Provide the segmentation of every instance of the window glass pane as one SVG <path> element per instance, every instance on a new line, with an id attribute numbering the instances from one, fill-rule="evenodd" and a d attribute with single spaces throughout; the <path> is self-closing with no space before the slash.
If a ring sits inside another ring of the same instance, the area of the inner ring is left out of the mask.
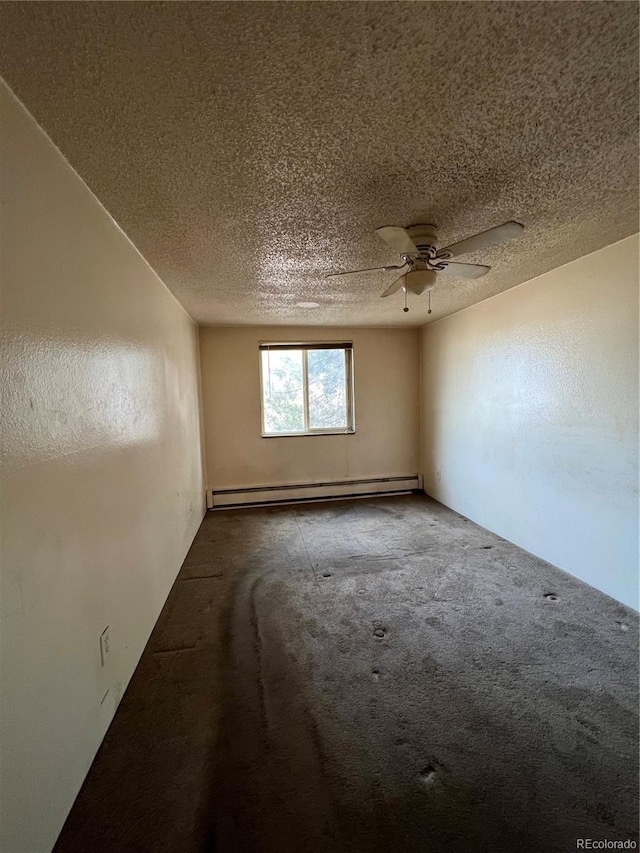
<path id="1" fill-rule="evenodd" d="M 345 350 L 321 349 L 323 350 L 308 350 L 309 416 L 310 427 L 315 429 L 324 428 L 347 428 L 346 383 Z"/>
<path id="2" fill-rule="evenodd" d="M 302 351 L 298 350 L 274 351 L 262 350 L 263 399 L 264 403 L 264 425 L 266 433 L 291 432 L 304 432 L 304 409 L 302 357 Z"/>

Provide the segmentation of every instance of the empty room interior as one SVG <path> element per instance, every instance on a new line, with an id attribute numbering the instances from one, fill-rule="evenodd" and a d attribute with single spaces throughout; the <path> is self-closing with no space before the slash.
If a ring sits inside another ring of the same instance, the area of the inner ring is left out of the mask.
<path id="1" fill-rule="evenodd" d="M 638 4 L 634 2 L 21 2 L 0 2 L 0 265 L 2 292 L 2 437 L 0 843 L 2 853 L 557 853 L 579 849 L 638 849 L 638 296 Z"/>

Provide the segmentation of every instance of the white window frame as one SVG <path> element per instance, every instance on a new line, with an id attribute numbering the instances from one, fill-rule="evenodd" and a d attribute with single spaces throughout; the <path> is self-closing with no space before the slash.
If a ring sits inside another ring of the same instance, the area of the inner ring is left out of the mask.
<path id="1" fill-rule="evenodd" d="M 355 408 L 353 342 L 349 341 L 323 342 L 274 342 L 260 341 L 258 354 L 259 364 L 261 419 L 262 438 L 297 437 L 319 435 L 342 435 L 355 433 Z M 262 362 L 262 353 L 266 350 L 277 350 L 279 349 L 302 350 L 303 400 L 303 407 L 305 430 L 297 432 L 267 432 L 265 427 L 264 388 Z M 335 349 L 343 350 L 345 354 L 345 368 L 347 423 L 347 428 L 311 428 L 309 424 L 308 350 Z"/>

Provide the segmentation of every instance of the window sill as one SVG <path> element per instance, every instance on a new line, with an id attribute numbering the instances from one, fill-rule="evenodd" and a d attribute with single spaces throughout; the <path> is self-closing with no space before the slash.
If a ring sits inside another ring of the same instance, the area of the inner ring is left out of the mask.
<path id="1" fill-rule="evenodd" d="M 304 432 L 280 433 L 262 433 L 262 438 L 303 437 L 320 436 L 350 435 L 355 434 L 355 428 L 353 429 L 321 430 Z"/>

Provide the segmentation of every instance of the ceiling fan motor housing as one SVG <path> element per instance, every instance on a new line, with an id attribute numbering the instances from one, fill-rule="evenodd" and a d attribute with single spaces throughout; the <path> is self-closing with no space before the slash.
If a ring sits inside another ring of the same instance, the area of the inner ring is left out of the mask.
<path id="1" fill-rule="evenodd" d="M 406 230 L 420 255 L 414 262 L 411 269 L 406 273 L 405 280 L 407 290 L 418 296 L 432 289 L 436 283 L 436 272 L 428 267 L 428 261 L 436 257 L 437 245 L 437 229 L 434 225 L 424 224 L 410 227 Z"/>
<path id="2" fill-rule="evenodd" d="M 411 226 L 406 230 L 419 253 L 421 259 L 425 260 L 436 257 L 438 233 L 436 226 L 428 224 Z"/>

